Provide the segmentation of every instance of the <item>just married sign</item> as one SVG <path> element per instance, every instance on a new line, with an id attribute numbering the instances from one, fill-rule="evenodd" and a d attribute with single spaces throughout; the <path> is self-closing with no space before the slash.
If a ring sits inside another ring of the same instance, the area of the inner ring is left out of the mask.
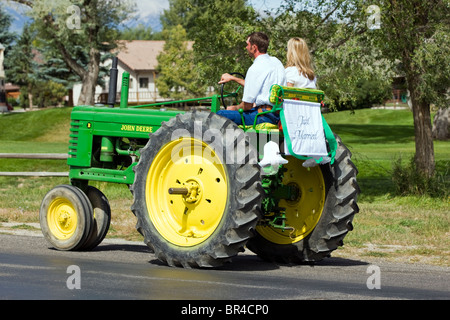
<path id="1" fill-rule="evenodd" d="M 294 154 L 304 156 L 310 156 L 317 158 L 328 155 L 325 139 L 321 113 L 320 111 L 321 105 L 320 103 L 309 102 L 296 100 L 284 100 L 283 105 L 283 110 L 288 137 L 285 137 L 285 145 L 289 146 L 285 152 L 287 154 Z"/>

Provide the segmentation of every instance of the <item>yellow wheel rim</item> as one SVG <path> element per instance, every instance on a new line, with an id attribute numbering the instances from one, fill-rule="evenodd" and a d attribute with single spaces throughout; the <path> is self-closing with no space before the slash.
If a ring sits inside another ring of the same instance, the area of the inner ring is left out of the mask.
<path id="1" fill-rule="evenodd" d="M 50 231 L 57 239 L 62 240 L 66 240 L 70 238 L 74 234 L 77 227 L 78 220 L 77 213 L 72 203 L 68 199 L 61 197 L 56 197 L 50 204 L 48 209 L 47 220 L 48 226 Z"/>
<path id="2" fill-rule="evenodd" d="M 225 167 L 219 158 L 207 144 L 199 140 L 191 138 L 182 138 L 170 142 L 163 146 L 154 159 L 147 174 L 145 194 L 149 218 L 159 233 L 170 243 L 183 247 L 194 246 L 208 239 L 214 232 L 221 221 L 227 205 L 228 184 Z M 184 194 L 169 194 L 169 188 L 178 189 L 183 189 L 188 192 Z"/>
<path id="3" fill-rule="evenodd" d="M 325 184 L 322 172 L 319 166 L 307 169 L 302 166 L 302 161 L 291 156 L 288 157 L 289 163 L 283 166 L 288 170 L 284 173 L 283 180 L 283 184 L 295 186 L 299 189 L 299 195 L 297 199 L 293 200 L 280 200 L 279 207 L 286 208 L 286 226 L 294 228 L 289 230 L 283 230 L 267 226 L 257 226 L 257 232 L 265 238 L 270 241 L 277 244 L 289 244 L 297 242 L 305 238 L 316 226 L 319 221 L 323 210 L 325 199 Z"/>

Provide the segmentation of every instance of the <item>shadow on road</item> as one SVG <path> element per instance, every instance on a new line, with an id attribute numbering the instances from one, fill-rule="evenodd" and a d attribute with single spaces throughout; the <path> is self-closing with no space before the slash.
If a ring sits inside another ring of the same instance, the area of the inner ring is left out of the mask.
<path id="1" fill-rule="evenodd" d="M 231 263 L 227 263 L 221 267 L 213 268 L 201 268 L 206 270 L 229 271 L 261 271 L 276 270 L 282 267 L 296 268 L 308 266 L 314 268 L 318 268 L 327 266 L 346 267 L 368 265 L 369 263 L 362 261 L 337 257 L 333 258 L 327 258 L 319 262 L 313 263 L 305 263 L 299 264 L 289 263 L 291 264 L 266 261 L 253 254 L 240 254 L 232 259 Z M 150 264 L 171 268 L 157 259 L 149 260 Z"/>
<path id="2" fill-rule="evenodd" d="M 97 247 L 90 251 L 96 252 L 95 251 L 99 252 L 104 251 L 122 251 L 133 252 L 144 253 L 146 252 L 150 254 L 151 250 L 144 244 L 140 245 L 136 244 L 101 244 L 103 245 Z"/>
<path id="3" fill-rule="evenodd" d="M 368 265 L 369 263 L 364 261 L 338 257 L 334 257 L 326 258 L 321 261 L 313 263 L 307 262 L 298 264 L 296 263 L 284 263 L 272 261 L 265 261 L 249 251 L 247 251 L 232 258 L 230 262 L 220 267 L 214 268 L 194 268 L 196 269 L 226 271 L 259 271 L 276 270 L 282 267 L 294 268 L 307 267 L 317 268 L 334 266 L 339 267 L 350 267 L 355 266 Z M 92 250 L 92 252 L 111 252 L 116 251 L 141 253 L 148 254 L 149 258 L 148 262 L 153 265 L 170 268 L 166 263 L 162 262 L 155 257 L 150 249 L 144 244 L 126 243 L 114 244 L 102 243 L 101 245 Z"/>
<path id="4" fill-rule="evenodd" d="M 323 260 L 312 265 L 312 266 L 316 267 L 327 266 L 340 266 L 338 267 L 354 266 L 369 265 L 369 263 L 364 261 L 349 259 L 338 257 L 330 257 L 332 258 L 327 258 Z"/>

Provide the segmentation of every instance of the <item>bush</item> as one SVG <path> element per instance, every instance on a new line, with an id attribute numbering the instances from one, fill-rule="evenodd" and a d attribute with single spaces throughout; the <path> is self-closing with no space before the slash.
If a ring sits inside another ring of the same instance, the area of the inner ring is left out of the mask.
<path id="1" fill-rule="evenodd" d="M 33 105 L 39 108 L 54 106 L 58 106 L 64 104 L 64 98 L 67 94 L 67 91 L 64 85 L 57 83 L 53 81 L 36 81 L 33 85 L 31 91 L 33 99 Z M 24 108 L 29 108 L 28 95 L 28 90 L 26 86 L 22 86 L 20 92 L 21 90 L 20 101 L 20 106 Z"/>
<path id="2" fill-rule="evenodd" d="M 325 101 L 331 108 L 340 111 L 348 109 L 352 110 L 357 109 L 369 108 L 375 105 L 383 104 L 384 102 L 392 97 L 392 87 L 391 83 L 382 82 L 382 79 L 358 79 L 356 83 L 346 86 L 343 85 L 339 87 L 335 84 L 335 79 L 329 79 L 325 77 L 320 81 L 319 79 L 319 88 L 325 92 Z M 345 90 L 345 95 L 341 92 Z"/>
<path id="3" fill-rule="evenodd" d="M 448 162 L 441 166 L 439 165 L 436 166 L 436 172 L 434 176 L 429 178 L 421 174 L 417 169 L 415 164 L 414 157 L 410 159 L 409 163 L 403 166 L 401 157 L 394 160 L 392 168 L 392 179 L 395 189 L 397 195 L 417 195 L 421 196 L 426 195 L 433 197 L 441 197 L 445 198 L 449 197 L 450 181 L 449 182 Z"/>
<path id="4" fill-rule="evenodd" d="M 19 106 L 19 101 L 17 100 L 20 100 L 12 97 L 8 97 L 7 100 L 8 104 L 12 106 L 13 107 Z"/>

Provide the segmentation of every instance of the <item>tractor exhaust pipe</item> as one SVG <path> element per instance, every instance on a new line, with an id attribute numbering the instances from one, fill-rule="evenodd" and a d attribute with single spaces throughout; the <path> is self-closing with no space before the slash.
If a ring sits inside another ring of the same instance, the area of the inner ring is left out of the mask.
<path id="1" fill-rule="evenodd" d="M 117 65 L 118 63 L 118 58 L 114 57 L 112 61 L 112 67 L 110 70 L 110 78 L 109 85 L 108 98 L 107 103 L 108 107 L 113 108 L 116 100 L 117 89 L 118 73 Z"/>

